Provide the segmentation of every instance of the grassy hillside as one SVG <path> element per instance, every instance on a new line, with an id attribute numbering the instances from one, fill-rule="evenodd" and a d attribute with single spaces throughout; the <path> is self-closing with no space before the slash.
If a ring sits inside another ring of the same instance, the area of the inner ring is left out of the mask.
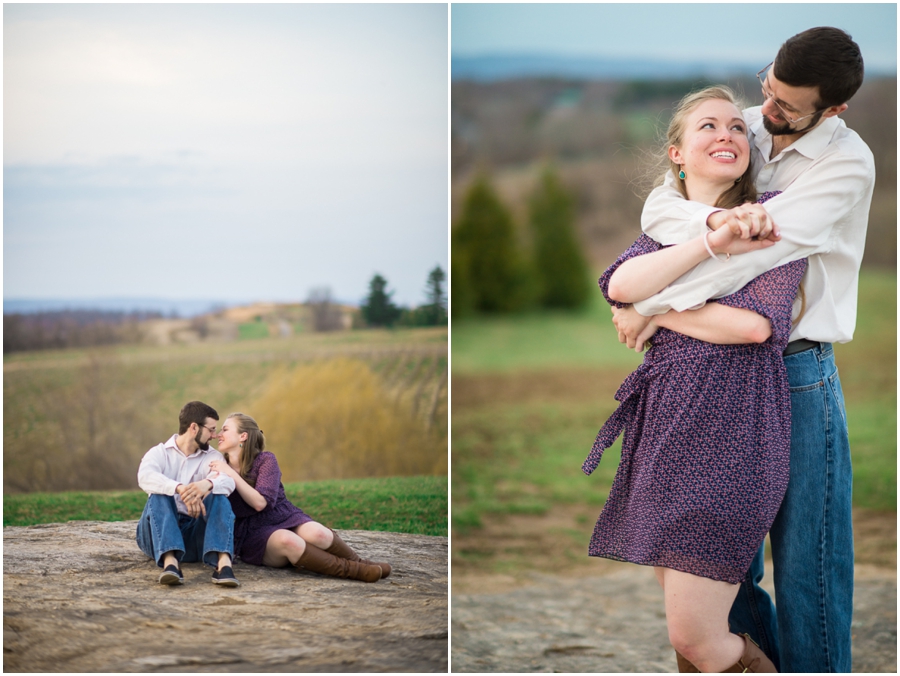
<path id="1" fill-rule="evenodd" d="M 442 329 L 368 330 L 302 334 L 290 337 L 161 347 L 135 346 L 102 349 L 18 353 L 4 358 L 4 492 L 136 489 L 136 470 L 146 450 L 177 432 L 177 415 L 184 402 L 197 399 L 211 404 L 223 418 L 236 410 L 254 416 L 267 433 L 269 447 L 292 472 L 284 472 L 287 483 L 317 479 L 447 474 L 447 328 Z M 315 473 L 308 456 L 333 459 L 341 453 L 332 440 L 351 436 L 339 431 L 353 429 L 357 450 L 373 460 L 367 466 L 330 464 L 332 474 Z M 317 390 L 299 392 L 286 388 L 311 373 L 316 376 Z M 362 408 L 380 410 L 378 430 L 354 414 Z M 341 379 L 365 374 L 369 387 L 364 393 Z M 327 368 L 338 361 L 353 366 L 341 369 Z M 273 400 L 285 404 L 276 412 L 268 407 Z M 302 421 L 302 431 L 290 426 Z"/>
<path id="2" fill-rule="evenodd" d="M 642 358 L 618 343 L 605 304 L 598 303 L 584 315 L 538 314 L 515 318 L 488 318 L 453 324 L 452 498 L 454 528 L 478 529 L 487 514 L 544 515 L 561 506 L 584 507 L 595 516 L 604 501 L 617 467 L 620 442 L 606 451 L 597 471 L 588 479 L 579 470 L 600 426 L 615 408 L 614 391 Z M 853 342 L 835 347 L 847 408 L 854 467 L 854 505 L 879 510 L 896 510 L 896 274 L 866 270 L 861 277 L 859 322 Z"/>

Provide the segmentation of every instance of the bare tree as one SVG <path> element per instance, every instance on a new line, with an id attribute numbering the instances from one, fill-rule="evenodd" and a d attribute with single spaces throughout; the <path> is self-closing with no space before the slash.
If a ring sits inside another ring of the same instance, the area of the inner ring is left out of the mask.
<path id="1" fill-rule="evenodd" d="M 330 287 L 316 287 L 310 291 L 307 303 L 312 312 L 314 330 L 320 332 L 338 330 L 342 328 L 342 316 L 339 307 L 333 303 Z"/>

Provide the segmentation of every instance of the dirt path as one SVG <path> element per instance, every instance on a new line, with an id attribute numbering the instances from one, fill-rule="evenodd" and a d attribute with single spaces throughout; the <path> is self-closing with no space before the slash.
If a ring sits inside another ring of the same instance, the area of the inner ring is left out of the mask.
<path id="1" fill-rule="evenodd" d="M 571 554 L 572 533 L 584 520 L 584 507 L 559 507 L 544 516 L 510 517 L 488 521 L 482 530 L 454 539 L 451 666 L 453 672 L 595 672 L 599 673 L 676 672 L 675 662 L 667 636 L 661 591 L 650 568 Z M 856 562 L 853 634 L 853 671 L 860 673 L 897 672 L 896 514 L 855 510 Z M 763 583 L 773 595 L 771 575 Z"/>
<path id="2" fill-rule="evenodd" d="M 451 665 L 453 672 L 521 672 L 676 673 L 675 658 L 668 641 L 661 591 L 650 568 L 616 563 L 606 575 L 575 579 L 536 573 L 530 576 L 528 586 L 496 594 L 453 594 Z M 896 580 L 894 571 L 865 565 L 857 567 L 853 631 L 854 673 L 891 673 L 897 670 Z"/>
<path id="3" fill-rule="evenodd" d="M 372 584 L 320 576 L 291 569 L 272 569 L 237 563 L 234 570 L 242 585 L 231 590 L 210 583 L 211 570 L 201 564 L 184 564 L 185 585 L 168 588 L 156 583 L 159 570 L 134 544 L 135 520 L 121 523 L 79 522 L 4 529 L 4 672 L 197 672 L 447 672 L 447 538 L 361 531 L 341 531 L 346 541 L 363 553 L 394 564 L 392 576 Z"/>

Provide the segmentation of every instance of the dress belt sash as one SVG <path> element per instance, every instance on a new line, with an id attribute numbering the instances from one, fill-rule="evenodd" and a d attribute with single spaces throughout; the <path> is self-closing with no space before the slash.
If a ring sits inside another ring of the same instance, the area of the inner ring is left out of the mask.
<path id="1" fill-rule="evenodd" d="M 640 395 L 648 384 L 648 378 L 650 370 L 645 361 L 626 378 L 616 393 L 615 399 L 621 403 L 600 429 L 591 450 L 583 464 L 582 471 L 589 476 L 599 464 L 603 451 L 612 445 L 623 431 L 629 421 L 633 419 Z"/>

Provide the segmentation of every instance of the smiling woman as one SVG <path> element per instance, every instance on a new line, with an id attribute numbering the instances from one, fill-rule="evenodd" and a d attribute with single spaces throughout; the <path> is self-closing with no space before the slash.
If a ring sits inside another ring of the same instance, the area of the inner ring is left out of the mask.
<path id="1" fill-rule="evenodd" d="M 591 539 L 589 555 L 653 566 L 664 592 L 669 638 L 676 651 L 680 671 L 744 671 L 754 661 L 753 671 L 775 671 L 773 664 L 753 642 L 730 631 L 727 617 L 741 583 L 781 504 L 789 476 L 790 424 L 789 386 L 781 353 L 789 341 L 794 297 L 807 263 L 801 259 L 765 273 L 733 295 L 710 302 L 698 310 L 649 318 L 653 343 L 642 364 L 615 393 L 620 405 L 600 431 L 582 470 L 591 475 L 604 453 L 624 430 L 620 465 Z M 709 205 L 732 209 L 755 197 L 746 126 L 730 89 L 711 87 L 683 98 L 668 128 L 668 157 L 683 197 Z M 774 245 L 771 225 L 760 206 L 747 208 L 745 229 L 723 227 L 667 249 L 643 234 L 601 277 L 600 286 L 618 316 L 636 317 L 630 304 L 649 298 L 709 257 L 757 251 Z"/>

